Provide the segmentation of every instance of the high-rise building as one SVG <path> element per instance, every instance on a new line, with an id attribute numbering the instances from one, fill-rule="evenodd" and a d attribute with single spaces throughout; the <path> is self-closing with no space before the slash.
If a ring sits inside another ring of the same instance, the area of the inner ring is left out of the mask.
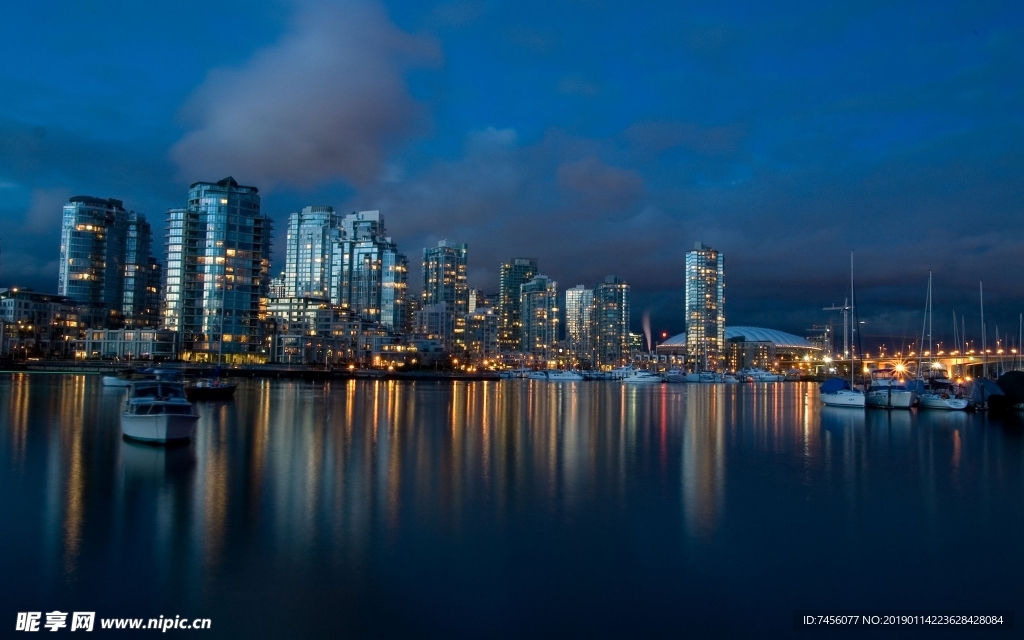
<path id="1" fill-rule="evenodd" d="M 499 326 L 499 347 L 506 352 L 521 350 L 520 346 L 522 322 L 520 317 L 521 303 L 520 293 L 522 285 L 530 281 L 538 272 L 537 260 L 533 258 L 517 258 L 501 265 L 498 298 Z"/>
<path id="2" fill-rule="evenodd" d="M 591 362 L 593 345 L 594 290 L 581 285 L 565 290 L 566 341 L 568 349 L 573 359 L 577 362 Z"/>
<path id="3" fill-rule="evenodd" d="M 102 199 L 89 196 L 75 196 L 63 207 L 61 250 L 58 287 L 58 293 L 92 309 L 102 310 L 106 326 L 153 326 L 159 298 L 150 290 L 154 268 L 159 278 L 159 265 L 151 257 L 151 229 L 143 215 L 124 209 L 122 201 L 114 199 Z"/>
<path id="4" fill-rule="evenodd" d="M 348 308 L 367 319 L 377 322 L 394 331 L 404 331 L 408 316 L 407 291 L 408 262 L 406 256 L 398 252 L 397 244 L 386 234 L 383 216 L 377 210 L 351 213 L 343 218 L 340 239 L 335 242 L 333 252 L 335 283 L 332 287 L 335 303 Z"/>
<path id="5" fill-rule="evenodd" d="M 423 283 L 422 304 L 424 309 L 434 305 L 443 305 L 447 312 L 452 318 L 450 335 L 441 336 L 442 342 L 447 349 L 457 351 L 465 351 L 465 317 L 469 308 L 469 291 L 467 281 L 467 262 L 468 244 L 454 244 L 442 239 L 436 247 L 423 248 Z"/>
<path id="6" fill-rule="evenodd" d="M 232 177 L 214 183 L 198 182 L 191 184 L 186 208 L 168 210 L 167 250 L 164 325 L 180 333 L 183 359 L 213 362 L 261 362 L 266 360 L 266 352 L 262 343 L 261 304 L 268 294 L 272 222 L 260 209 L 260 199 L 257 188 L 239 185 Z"/>
<path id="7" fill-rule="evenodd" d="M 620 278 L 613 276 L 607 276 L 604 281 L 595 287 L 593 297 L 593 337 L 595 358 L 598 365 L 620 366 L 627 363 L 630 353 L 629 328 L 630 306 L 630 286 Z"/>
<path id="8" fill-rule="evenodd" d="M 550 356 L 558 340 L 558 306 L 557 283 L 543 274 L 538 274 L 520 287 L 520 316 L 521 322 L 520 351 L 537 357 L 546 358 Z"/>
<path id="9" fill-rule="evenodd" d="M 333 244 L 340 234 L 341 218 L 331 206 L 308 206 L 289 215 L 286 239 L 286 265 L 283 273 L 285 296 L 329 300 L 331 296 L 332 270 L 333 263 L 332 254 Z"/>
<path id="10" fill-rule="evenodd" d="M 498 356 L 498 345 L 497 341 L 498 329 L 498 315 L 495 309 L 482 306 L 467 314 L 466 319 L 466 340 L 467 348 L 471 361 L 480 365 Z"/>
<path id="11" fill-rule="evenodd" d="M 693 250 L 687 252 L 685 262 L 685 289 L 688 356 L 696 369 L 714 370 L 720 367 L 725 353 L 724 274 L 724 256 L 718 251 L 697 241 Z"/>

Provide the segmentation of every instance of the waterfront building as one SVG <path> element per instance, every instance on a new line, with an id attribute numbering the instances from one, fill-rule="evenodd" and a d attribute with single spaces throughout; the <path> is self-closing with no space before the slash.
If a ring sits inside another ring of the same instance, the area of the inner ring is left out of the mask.
<path id="1" fill-rule="evenodd" d="M 521 286 L 530 281 L 538 272 L 538 264 L 536 258 L 517 258 L 501 265 L 497 306 L 499 313 L 499 344 L 501 349 L 506 352 L 520 350 L 522 322 L 520 315 L 521 307 Z"/>
<path id="2" fill-rule="evenodd" d="M 443 323 L 451 326 L 451 330 L 441 335 L 442 342 L 449 351 L 464 351 L 466 347 L 465 340 L 465 318 L 469 308 L 469 290 L 467 282 L 467 263 L 468 245 L 450 243 L 446 240 L 441 240 L 436 247 L 423 248 L 423 288 L 422 297 L 423 313 L 429 307 L 438 305 L 442 306 L 451 318 Z"/>
<path id="3" fill-rule="evenodd" d="M 799 336 L 778 330 L 758 327 L 738 326 L 723 328 L 726 347 L 723 357 L 723 369 L 731 371 L 755 367 L 782 372 L 795 368 L 807 367 L 809 362 L 818 362 L 824 353 L 821 347 Z M 693 361 L 693 354 L 688 348 L 688 333 L 682 333 L 667 339 L 656 347 L 657 356 L 668 366 L 680 366 Z"/>
<path id="4" fill-rule="evenodd" d="M 73 196 L 63 207 L 58 285 L 58 295 L 66 296 L 81 304 L 103 311 L 102 324 L 113 328 L 124 324 L 146 326 L 155 324 L 159 295 L 151 290 L 155 277 L 159 278 L 159 265 L 151 257 L 151 229 L 143 215 L 124 209 L 122 201 L 113 198 L 103 199 L 90 196 Z"/>
<path id="5" fill-rule="evenodd" d="M 566 343 L 566 348 L 570 355 L 570 360 L 576 363 L 592 363 L 594 315 L 594 290 L 581 284 L 565 291 Z"/>
<path id="6" fill-rule="evenodd" d="M 340 232 L 341 218 L 331 206 L 308 206 L 289 215 L 286 237 L 286 265 L 283 273 L 284 297 L 307 297 L 327 300 L 331 298 L 332 268 L 332 248 Z"/>
<path id="7" fill-rule="evenodd" d="M 557 283 L 543 274 L 538 274 L 520 287 L 520 312 L 519 317 L 521 322 L 520 351 L 538 358 L 547 359 L 553 355 L 558 339 L 558 306 Z"/>
<path id="8" fill-rule="evenodd" d="M 478 309 L 492 306 L 490 303 L 489 297 L 482 291 L 478 289 L 470 289 L 469 293 L 468 312 L 472 313 Z"/>
<path id="9" fill-rule="evenodd" d="M 70 341 L 78 338 L 85 326 L 101 326 L 107 314 L 103 309 L 81 305 L 67 296 L 39 293 L 29 289 L 16 287 L 0 289 L 0 324 L 4 324 L 3 339 L 0 343 L 0 353 L 22 358 L 45 356 L 69 357 L 71 353 Z"/>
<path id="10" fill-rule="evenodd" d="M 696 370 L 717 370 L 725 366 L 724 256 L 718 251 L 697 241 L 693 250 L 687 252 L 685 259 L 685 296 L 687 343 L 691 365 Z"/>
<path id="11" fill-rule="evenodd" d="M 617 276 L 607 276 L 604 281 L 595 287 L 593 297 L 593 341 L 596 364 L 601 367 L 616 367 L 624 365 L 628 362 L 631 350 L 629 329 L 630 307 L 630 285 Z"/>
<path id="12" fill-rule="evenodd" d="M 404 358 L 404 348 L 399 334 L 348 309 L 319 298 L 299 297 L 270 298 L 266 309 L 269 362 L 284 364 L 316 364 L 332 366 L 356 365 L 369 367 L 391 364 Z"/>
<path id="13" fill-rule="evenodd" d="M 215 183 L 195 182 L 190 187 L 186 208 L 168 210 L 164 327 L 181 333 L 181 357 L 187 361 L 210 362 L 257 363 L 267 359 L 261 324 L 262 304 L 269 292 L 269 268 L 272 222 L 261 210 L 258 188 L 240 185 L 229 176 Z"/>
<path id="14" fill-rule="evenodd" d="M 124 328 L 116 330 L 101 330 L 91 329 L 83 332 L 81 337 L 71 342 L 71 351 L 76 359 L 105 359 L 157 361 L 170 360 L 177 357 L 177 342 L 179 334 L 172 330 L 147 327 L 145 328 Z"/>
<path id="15" fill-rule="evenodd" d="M 479 365 L 487 363 L 498 356 L 498 338 L 499 316 L 495 309 L 487 307 L 480 307 L 466 315 L 466 341 L 468 354 L 472 362 Z"/>
<path id="16" fill-rule="evenodd" d="M 351 213 L 340 220 L 341 228 L 332 245 L 331 262 L 332 279 L 330 301 L 350 309 L 369 320 L 380 323 L 392 331 L 403 331 L 407 326 L 409 314 L 407 288 L 408 262 L 406 256 L 398 252 L 397 244 L 386 234 L 383 217 L 378 210 Z"/>
<path id="17" fill-rule="evenodd" d="M 438 340 L 446 349 L 451 350 L 450 342 L 454 333 L 454 316 L 446 304 L 424 305 L 417 310 L 415 325 L 412 334 L 425 338 Z"/>

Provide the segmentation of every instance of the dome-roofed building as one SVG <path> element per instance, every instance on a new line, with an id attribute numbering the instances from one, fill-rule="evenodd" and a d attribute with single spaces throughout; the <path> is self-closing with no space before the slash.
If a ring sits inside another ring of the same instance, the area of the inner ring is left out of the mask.
<path id="1" fill-rule="evenodd" d="M 727 370 L 736 370 L 749 367 L 757 367 L 784 371 L 796 367 L 807 356 L 815 357 L 820 349 L 804 338 L 782 331 L 759 327 L 738 326 L 725 328 L 726 354 Z M 669 338 L 657 346 L 657 354 L 662 361 L 674 365 L 694 365 L 686 349 L 687 337 L 685 332 Z"/>

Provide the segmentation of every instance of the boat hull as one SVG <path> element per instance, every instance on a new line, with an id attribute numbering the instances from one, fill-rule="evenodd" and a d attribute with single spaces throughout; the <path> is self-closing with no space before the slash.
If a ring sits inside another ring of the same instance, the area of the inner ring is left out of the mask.
<path id="1" fill-rule="evenodd" d="M 917 399 L 917 392 L 906 390 L 896 390 L 881 389 L 874 391 L 869 391 L 866 396 L 865 404 L 869 407 L 892 409 L 909 409 L 913 407 Z"/>
<path id="2" fill-rule="evenodd" d="M 112 376 L 104 375 L 102 378 L 102 385 L 106 387 L 127 388 L 131 386 L 132 381 L 127 379 L 121 378 L 117 376 Z"/>
<path id="3" fill-rule="evenodd" d="M 122 413 L 121 418 L 122 433 L 127 437 L 135 440 L 158 443 L 162 443 L 187 440 L 192 437 L 199 416 L 190 414 L 165 414 L 137 415 Z"/>
<path id="4" fill-rule="evenodd" d="M 663 382 L 660 377 L 631 377 L 629 378 L 625 378 L 621 381 L 626 384 L 659 384 Z"/>
<path id="5" fill-rule="evenodd" d="M 936 394 L 922 394 L 918 397 L 919 407 L 923 409 L 954 410 L 967 410 L 969 402 L 966 398 L 960 398 L 950 397 L 944 398 Z"/>
<path id="6" fill-rule="evenodd" d="M 829 406 L 841 407 L 864 408 L 866 403 L 865 394 L 846 391 L 841 391 L 836 393 L 821 393 L 820 398 L 824 405 Z"/>

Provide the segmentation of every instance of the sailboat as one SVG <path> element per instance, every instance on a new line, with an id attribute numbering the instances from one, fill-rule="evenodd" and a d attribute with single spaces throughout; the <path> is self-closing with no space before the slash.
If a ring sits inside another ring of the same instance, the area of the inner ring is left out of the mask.
<path id="1" fill-rule="evenodd" d="M 947 377 L 946 370 L 939 363 L 933 362 L 928 364 L 927 368 L 923 368 L 924 363 L 922 359 L 925 340 L 925 331 L 927 327 L 928 355 L 933 354 L 932 317 L 932 274 L 930 270 L 929 275 L 926 303 L 926 313 L 922 328 L 922 339 L 920 344 L 918 360 L 918 379 L 925 384 L 924 390 L 918 394 L 918 404 L 921 409 L 966 410 L 969 403 L 968 398 L 958 397 L 952 381 Z"/>
<path id="2" fill-rule="evenodd" d="M 865 393 L 854 388 L 855 360 L 851 340 L 850 357 L 850 381 L 840 378 L 832 378 L 824 382 L 819 389 L 821 401 L 827 406 L 836 406 L 860 408 L 865 408 Z M 844 335 L 846 335 L 846 324 L 849 318 L 852 323 L 852 314 L 854 302 L 853 254 L 851 250 L 850 260 L 851 302 L 848 315 L 844 310 Z"/>

